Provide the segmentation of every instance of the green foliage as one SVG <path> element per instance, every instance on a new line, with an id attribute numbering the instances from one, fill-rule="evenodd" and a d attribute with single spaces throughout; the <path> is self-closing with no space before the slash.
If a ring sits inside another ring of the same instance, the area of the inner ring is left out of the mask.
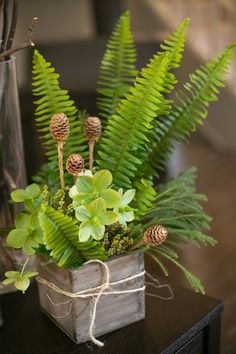
<path id="1" fill-rule="evenodd" d="M 142 163 L 141 158 L 140 149 L 144 150 L 144 146 L 148 141 L 147 136 L 152 127 L 152 122 L 155 117 L 164 110 L 163 105 L 165 100 L 163 95 L 165 87 L 166 74 L 168 69 L 169 59 L 169 53 L 166 54 L 154 55 L 147 67 L 142 70 L 140 75 L 135 81 L 134 87 L 130 89 L 124 100 L 121 100 L 116 112 L 110 120 L 101 142 L 99 153 L 100 157 L 98 164 L 100 168 L 108 168 L 113 175 L 114 183 L 117 187 L 122 187 L 127 189 L 132 187 L 132 180 L 137 172 L 137 167 Z"/>
<path id="2" fill-rule="evenodd" d="M 96 240 L 100 240 L 103 238 L 105 231 L 105 225 L 110 225 L 118 221 L 118 216 L 116 212 L 106 210 L 106 204 L 103 198 L 98 198 L 92 202 L 87 206 L 82 205 L 77 208 L 75 213 L 76 217 L 81 223 L 79 230 L 79 238 L 81 242 L 86 242 L 91 237 Z"/>
<path id="3" fill-rule="evenodd" d="M 164 243 L 168 244 L 169 240 L 172 240 L 172 234 L 174 237 L 174 241 L 176 236 L 183 242 L 193 241 L 196 245 L 205 244 L 209 244 L 213 245 L 217 242 L 212 238 L 205 235 L 200 231 L 202 228 L 209 229 L 210 217 L 206 215 L 200 203 L 207 200 L 205 196 L 197 193 L 195 188 L 196 170 L 194 167 L 184 172 L 164 186 L 160 187 L 157 193 L 157 196 L 153 206 L 145 216 L 143 221 L 145 225 L 160 224 L 167 228 L 168 232 L 168 240 Z"/>
<path id="4" fill-rule="evenodd" d="M 7 246 L 18 249 L 23 249 L 28 255 L 32 255 L 35 251 L 39 244 L 43 242 L 43 234 L 40 228 L 38 223 L 37 212 L 35 212 L 30 215 L 23 213 L 17 215 L 15 224 L 16 228 L 11 231 L 8 235 L 7 240 Z"/>
<path id="5" fill-rule="evenodd" d="M 228 46 L 228 47 L 214 59 L 210 60 L 205 66 L 202 66 L 190 75 L 190 81 L 184 84 L 183 88 L 176 93 L 177 102 L 173 106 L 169 115 L 162 118 L 159 125 L 161 129 L 156 131 L 156 143 L 148 161 L 149 173 L 154 175 L 164 168 L 167 158 L 174 147 L 173 143 L 174 141 L 181 142 L 190 136 L 191 133 L 195 131 L 198 124 L 202 124 L 207 115 L 210 102 L 216 101 L 219 93 L 219 88 L 224 86 L 223 81 L 225 76 L 228 71 L 235 49 L 235 45 Z"/>
<path id="6" fill-rule="evenodd" d="M 9 271 L 5 273 L 6 279 L 2 283 L 5 285 L 15 284 L 14 285 L 17 289 L 22 291 L 24 294 L 25 292 L 29 286 L 30 282 L 30 277 L 32 277 L 38 274 L 37 272 L 24 272 L 24 273 L 16 271 Z"/>
<path id="7" fill-rule="evenodd" d="M 102 198 L 105 202 L 107 208 L 112 208 L 117 206 L 120 201 L 120 197 L 119 193 L 110 188 L 112 181 L 112 174 L 107 170 L 101 170 L 93 175 L 84 175 L 77 178 L 76 184 L 70 189 L 69 196 L 73 199 L 73 203 L 74 207 L 76 207 L 84 203 L 89 203 L 93 201 L 97 198 Z"/>
<path id="8" fill-rule="evenodd" d="M 137 219 L 145 215 L 152 206 L 154 201 L 156 198 L 156 192 L 153 186 L 153 184 L 150 180 L 141 179 L 141 180 L 136 182 L 135 185 L 136 190 L 137 190 L 134 202 L 135 214 Z"/>
<path id="9" fill-rule="evenodd" d="M 104 56 L 101 63 L 99 79 L 98 83 L 99 85 L 98 91 L 99 95 L 97 102 L 98 107 L 100 111 L 99 114 L 103 119 L 103 126 L 106 126 L 107 122 L 115 112 L 120 99 L 124 97 L 132 83 L 136 75 L 135 62 L 136 64 L 136 51 L 132 33 L 130 29 L 130 17 L 129 12 L 125 12 L 120 18 L 108 42 Z"/>
<path id="10" fill-rule="evenodd" d="M 101 170 L 93 175 L 91 173 L 88 175 L 82 175 L 77 178 L 76 183 L 70 190 L 69 195 L 74 200 L 72 204 L 75 210 L 75 217 L 82 223 L 80 224 L 79 237 L 81 242 L 87 241 L 91 237 L 96 240 L 100 240 L 103 238 L 105 231 L 105 225 L 109 225 L 113 224 L 119 220 L 120 223 L 126 225 L 126 222 L 132 221 L 134 217 L 133 209 L 128 206 L 135 194 L 135 190 L 128 190 L 123 194 L 123 190 L 116 191 L 109 187 L 112 185 L 112 174 L 107 170 Z"/>
<path id="11" fill-rule="evenodd" d="M 79 232 L 79 227 L 77 224 L 75 219 L 65 215 L 61 212 L 56 210 L 49 206 L 43 206 L 39 214 L 39 222 L 44 234 L 44 239 L 46 247 L 50 251 L 50 256 L 62 267 L 66 267 L 75 265 L 77 266 L 90 259 L 95 259 L 106 260 L 106 254 L 104 249 L 100 244 L 95 241 L 90 241 L 81 243 L 78 238 Z"/>
<path id="12" fill-rule="evenodd" d="M 123 190 L 121 189 L 119 189 L 119 193 L 121 198 L 120 201 L 119 205 L 118 205 L 114 208 L 114 212 L 118 214 L 119 219 L 118 219 L 120 224 L 126 226 L 126 223 L 129 222 L 133 221 L 134 217 L 134 209 L 129 206 L 130 203 L 133 199 L 135 195 L 135 189 L 131 189 L 127 191 L 123 194 Z"/>
<path id="13" fill-rule="evenodd" d="M 87 150 L 87 143 L 83 134 L 83 130 L 81 120 L 83 120 L 76 108 L 73 101 L 69 98 L 68 91 L 60 89 L 59 80 L 59 74 L 55 73 L 55 69 L 43 57 L 36 49 L 33 58 L 33 94 L 38 99 L 34 102 L 36 105 L 35 116 L 38 129 L 41 135 L 43 141 L 43 145 L 46 150 L 46 154 L 50 161 L 54 162 L 54 167 L 57 162 L 57 151 L 55 142 L 51 136 L 49 126 L 51 118 L 53 114 L 62 112 L 67 115 L 70 126 L 70 134 L 64 148 L 64 153 L 66 157 L 72 152 L 82 153 L 85 159 L 88 155 Z M 49 173 L 51 169 L 47 169 L 47 173 Z"/>
<path id="14" fill-rule="evenodd" d="M 195 290 L 204 293 L 204 290 L 199 280 L 187 270 L 177 261 L 178 255 L 172 247 L 179 246 L 191 241 L 197 246 L 210 244 L 215 246 L 216 242 L 212 237 L 208 236 L 201 232 L 202 228 L 209 228 L 210 219 L 205 213 L 200 203 L 206 200 L 206 196 L 196 193 L 195 187 L 196 169 L 193 168 L 186 171 L 173 180 L 169 182 L 164 186 L 159 188 L 154 205 L 146 215 L 143 220 L 145 226 L 159 224 L 165 226 L 168 231 L 168 237 L 164 244 L 150 248 L 148 252 L 151 256 L 155 260 L 166 275 L 168 274 L 166 268 L 163 264 L 161 258 L 165 258 L 173 263 L 183 271 L 188 280 Z"/>
<path id="15" fill-rule="evenodd" d="M 20 203 L 24 203 L 25 208 L 30 211 L 34 211 L 38 209 L 38 208 L 41 203 L 41 192 L 40 187 L 36 184 L 31 184 L 25 189 L 18 189 L 12 192 L 11 194 L 11 198 L 13 202 Z"/>

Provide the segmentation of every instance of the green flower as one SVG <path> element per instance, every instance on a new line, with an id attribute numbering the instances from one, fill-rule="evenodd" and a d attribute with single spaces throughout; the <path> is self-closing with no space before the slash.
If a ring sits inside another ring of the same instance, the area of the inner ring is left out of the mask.
<path id="1" fill-rule="evenodd" d="M 13 201 L 18 203 L 18 202 L 22 203 L 23 202 L 26 208 L 30 211 L 34 211 L 38 209 L 42 201 L 43 196 L 41 195 L 41 191 L 39 186 L 36 184 L 31 184 L 25 189 L 18 189 L 14 191 L 11 193 L 11 197 Z"/>
<path id="2" fill-rule="evenodd" d="M 105 225 L 110 225 L 118 221 L 118 216 L 115 212 L 106 210 L 106 204 L 103 198 L 99 198 L 94 201 L 90 203 L 87 207 L 83 206 L 79 206 L 76 210 L 75 214 L 77 219 L 81 222 L 79 230 L 79 239 L 82 243 L 88 241 L 91 236 L 94 240 L 99 240 L 103 238 L 105 231 Z"/>
<path id="3" fill-rule="evenodd" d="M 13 248 L 19 249 L 22 248 L 29 256 L 35 252 L 35 248 L 37 248 L 39 244 L 43 242 L 43 232 L 39 227 L 37 213 L 33 213 L 30 215 L 23 213 L 17 215 L 15 224 L 16 228 L 9 233 L 7 237 L 7 245 Z"/>
<path id="4" fill-rule="evenodd" d="M 22 273 L 17 271 L 9 271 L 5 273 L 6 279 L 1 283 L 4 285 L 9 285 L 14 283 L 14 285 L 17 289 L 22 291 L 24 294 L 30 284 L 30 282 L 29 278 L 34 276 L 38 274 L 37 272 L 26 272 Z"/>
<path id="5" fill-rule="evenodd" d="M 107 208 L 113 208 L 120 204 L 120 197 L 119 193 L 109 187 L 111 186 L 112 182 L 112 174 L 107 170 L 101 170 L 92 176 L 84 175 L 78 177 L 75 185 L 70 190 L 69 194 L 73 201 L 73 205 L 75 209 L 82 204 L 86 204 L 90 203 L 98 198 L 102 198 L 105 202 Z"/>
<path id="6" fill-rule="evenodd" d="M 127 191 L 123 194 L 123 190 L 121 189 L 119 189 L 119 193 L 121 197 L 121 199 L 119 205 L 116 207 L 115 207 L 113 211 L 119 215 L 119 223 L 123 225 L 126 225 L 127 222 L 132 222 L 130 221 L 134 220 L 134 214 L 133 210 L 135 210 L 129 206 L 128 205 L 133 199 L 135 195 L 135 189 L 131 189 Z"/>

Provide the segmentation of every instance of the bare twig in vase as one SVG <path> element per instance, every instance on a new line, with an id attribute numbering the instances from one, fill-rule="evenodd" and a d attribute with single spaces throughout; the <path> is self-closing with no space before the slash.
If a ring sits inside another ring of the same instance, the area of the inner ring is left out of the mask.
<path id="1" fill-rule="evenodd" d="M 17 22 L 18 8 L 18 0 L 13 0 L 12 8 L 11 25 L 9 32 L 9 33 L 6 45 L 6 50 L 9 50 L 12 46 L 15 34 Z"/>
<path id="2" fill-rule="evenodd" d="M 33 44 L 32 37 L 33 31 L 38 19 L 36 16 L 35 18 L 33 18 L 31 26 L 28 29 L 29 32 L 28 37 L 28 41 L 24 43 L 17 45 L 7 50 L 0 54 L 0 61 L 2 61 L 4 60 L 14 53 L 20 50 L 22 50 L 30 47 L 34 47 L 34 42 Z"/>

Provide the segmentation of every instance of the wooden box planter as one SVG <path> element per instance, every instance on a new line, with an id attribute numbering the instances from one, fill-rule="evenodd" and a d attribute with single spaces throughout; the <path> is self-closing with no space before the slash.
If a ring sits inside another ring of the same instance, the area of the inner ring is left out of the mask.
<path id="1" fill-rule="evenodd" d="M 46 285 L 39 282 L 39 292 L 40 304 L 43 312 L 55 322 L 71 339 L 77 343 L 81 343 L 89 340 L 89 328 L 91 317 L 91 305 L 93 301 L 92 297 L 84 299 L 82 298 L 71 299 L 57 292 Z M 134 292 L 121 294 L 110 294 L 101 296 L 97 306 L 95 325 L 93 331 L 94 336 L 97 337 L 145 318 L 145 291 Z M 39 277 L 51 282 L 59 288 L 72 293 L 76 293 L 84 290 L 93 288 L 104 283 L 104 270 L 101 264 L 95 263 L 92 263 L 81 266 L 78 270 L 70 269 L 63 269 L 53 264 L 45 266 L 39 266 Z M 144 259 L 143 254 L 132 254 L 111 259 L 106 262 L 110 273 L 110 282 L 116 282 L 140 273 L 144 271 Z M 136 278 L 110 287 L 109 291 L 116 290 L 128 290 L 140 288 L 144 285 L 144 274 Z"/>

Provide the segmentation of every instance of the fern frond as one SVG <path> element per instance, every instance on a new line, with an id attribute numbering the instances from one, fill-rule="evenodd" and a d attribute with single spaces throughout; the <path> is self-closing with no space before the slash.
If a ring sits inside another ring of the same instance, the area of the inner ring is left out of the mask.
<path id="1" fill-rule="evenodd" d="M 133 36 L 130 27 L 130 15 L 128 11 L 120 17 L 110 38 L 103 58 L 101 64 L 98 84 L 99 86 L 97 91 L 99 95 L 97 102 L 99 110 L 99 116 L 103 118 L 103 127 L 105 127 L 108 119 L 114 114 L 120 99 L 124 97 L 134 80 L 137 73 L 135 66 L 136 60 L 136 51 Z"/>
<path id="2" fill-rule="evenodd" d="M 201 232 L 201 228 L 209 229 L 209 223 L 211 219 L 204 211 L 200 203 L 206 200 L 205 196 L 196 192 L 195 187 L 196 169 L 193 168 L 186 171 L 173 180 L 167 183 L 164 187 L 160 187 L 157 192 L 157 196 L 154 205 L 144 217 L 143 221 L 147 228 L 147 226 L 158 223 L 166 227 L 168 231 L 168 240 L 172 240 L 172 236 L 176 242 L 179 238 L 180 243 L 185 243 L 191 241 L 197 245 L 206 244 L 214 245 L 216 242 L 212 237 L 208 236 Z"/>
<path id="3" fill-rule="evenodd" d="M 152 255 L 153 258 L 155 258 L 156 262 L 160 262 L 162 265 L 163 267 L 163 263 L 160 260 L 160 258 L 165 258 L 176 266 L 182 271 L 193 289 L 197 292 L 202 293 L 200 294 L 205 294 L 205 292 L 204 288 L 199 279 L 195 276 L 183 266 L 180 262 L 176 260 L 176 257 L 174 257 L 166 252 L 157 247 L 156 248 L 155 253 L 154 255 L 152 250 L 148 251 L 149 255 Z M 158 256 L 156 255 L 159 254 Z"/>
<path id="4" fill-rule="evenodd" d="M 166 161 L 173 149 L 173 141 L 181 142 L 187 139 L 191 133 L 195 131 L 198 124 L 202 124 L 207 115 L 210 102 L 216 101 L 219 93 L 219 88 L 224 86 L 223 82 L 224 78 L 228 71 L 235 49 L 235 45 L 229 46 L 214 59 L 208 62 L 205 66 L 201 66 L 196 72 L 190 75 L 190 82 L 184 84 L 183 89 L 179 90 L 176 95 L 178 103 L 174 104 L 169 115 L 164 117 L 160 121 L 160 129 L 156 133 L 156 142 L 155 147 L 150 155 L 148 160 L 149 172 L 153 175 L 164 169 Z"/>
<path id="5" fill-rule="evenodd" d="M 127 188 L 132 187 L 132 180 L 136 174 L 137 168 L 142 162 L 142 157 L 140 153 L 140 149 L 144 149 L 145 144 L 148 142 L 147 135 L 152 128 L 153 119 L 163 110 L 163 104 L 165 100 L 163 93 L 165 85 L 166 75 L 168 68 L 169 58 L 168 53 L 158 55 L 154 55 L 147 67 L 142 70 L 140 75 L 135 81 L 135 86 L 131 88 L 125 99 L 121 100 L 116 112 L 109 121 L 106 131 L 102 139 L 99 153 L 100 157 L 98 164 L 101 169 L 108 169 L 112 172 L 114 184 L 118 187 Z"/>
<path id="6" fill-rule="evenodd" d="M 105 251 L 101 244 L 95 241 L 90 241 L 82 243 L 78 239 L 79 229 L 75 219 L 65 215 L 49 206 L 43 206 L 39 214 L 39 220 L 40 226 L 44 233 L 44 238 L 46 249 L 51 251 L 50 256 L 62 267 L 69 267 L 74 265 L 78 266 L 87 260 L 96 258 L 97 259 L 105 260 L 106 256 Z"/>
<path id="7" fill-rule="evenodd" d="M 138 219 L 139 218 L 145 215 L 149 209 L 153 206 L 153 203 L 156 198 L 156 192 L 151 181 L 143 179 L 140 179 L 142 180 L 136 182 L 135 185 L 136 192 L 134 201 L 133 206 L 136 209 L 135 214 L 136 215 Z"/>
<path id="8" fill-rule="evenodd" d="M 186 32 L 188 28 L 190 22 L 189 18 L 184 18 L 186 19 L 182 20 L 177 28 L 160 46 L 163 51 L 171 53 L 170 54 L 170 58 L 169 67 L 172 68 L 178 68 L 182 59 L 185 44 L 186 38 Z"/>
<path id="9" fill-rule="evenodd" d="M 49 161 L 57 161 L 57 152 L 56 145 L 51 136 L 49 127 L 51 118 L 53 114 L 61 112 L 67 115 L 70 126 L 70 135 L 64 147 L 64 153 L 66 158 L 71 153 L 75 153 L 77 152 L 81 154 L 86 158 L 88 156 L 87 149 L 87 143 L 83 134 L 80 114 L 78 112 L 73 101 L 69 98 L 68 91 L 60 89 L 59 80 L 59 74 L 55 73 L 55 69 L 43 57 L 36 49 L 33 58 L 33 80 L 32 84 L 33 88 L 33 94 L 38 99 L 34 102 L 36 106 L 35 115 L 37 127 L 43 141 L 43 145 L 46 150 L 46 154 L 48 157 Z"/>

